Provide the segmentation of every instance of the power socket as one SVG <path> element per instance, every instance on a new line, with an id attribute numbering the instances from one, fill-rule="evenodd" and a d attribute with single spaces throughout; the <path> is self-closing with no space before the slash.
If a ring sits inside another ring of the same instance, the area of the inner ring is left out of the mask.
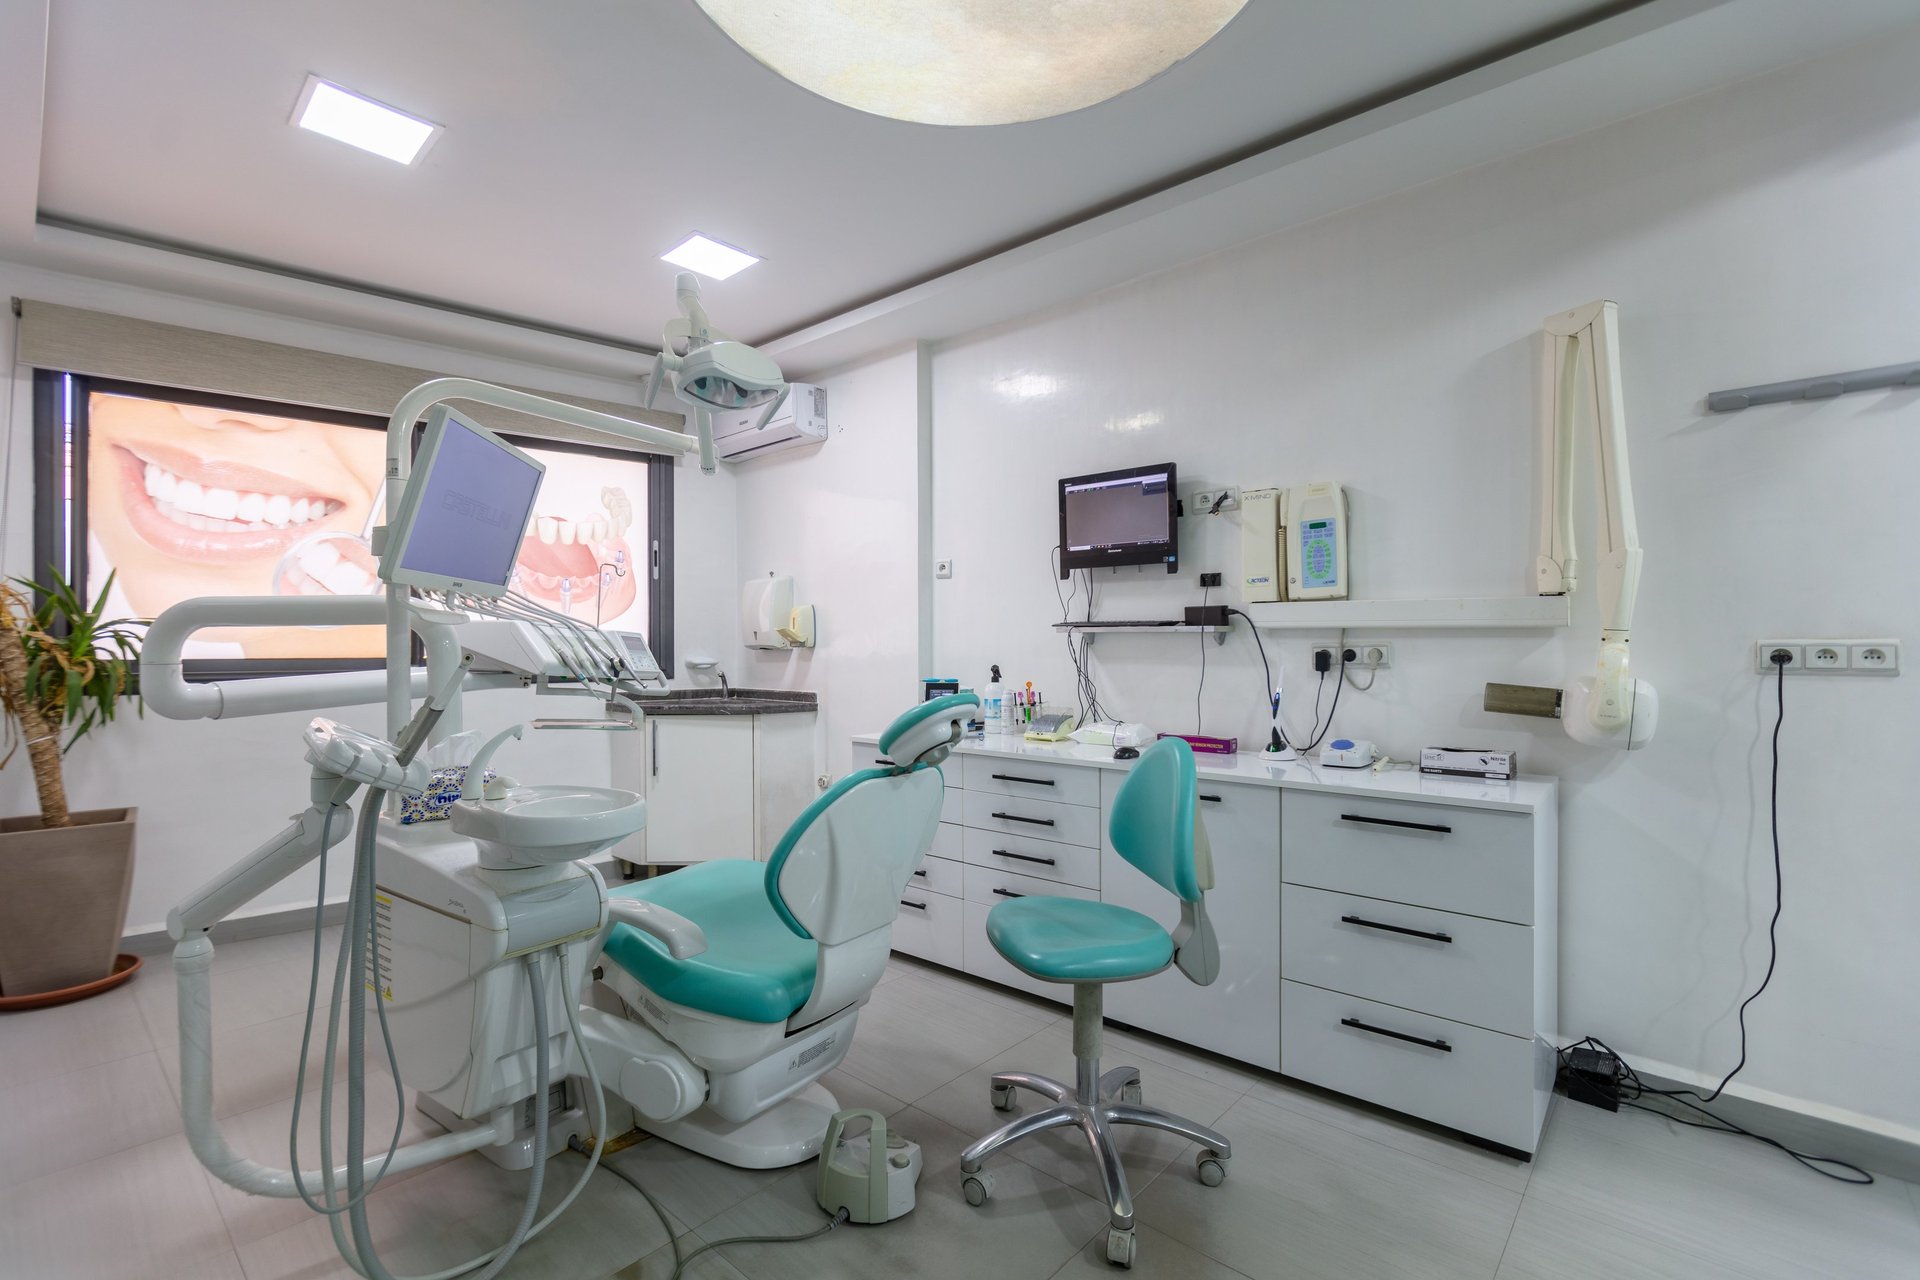
<path id="1" fill-rule="evenodd" d="M 1232 487 L 1198 491 L 1193 496 L 1193 514 L 1200 515 L 1214 514 L 1216 501 L 1220 512 L 1237 509 L 1239 505 L 1239 489 Z"/>
<path id="2" fill-rule="evenodd" d="M 1222 573 L 1216 572 L 1202 572 L 1200 576 L 1200 585 L 1204 588 L 1217 588 L 1222 586 Z"/>
<path id="3" fill-rule="evenodd" d="M 1771 656 L 1776 650 L 1784 650 L 1791 656 L 1785 665 L 1787 674 L 1881 676 L 1899 675 L 1900 641 L 1892 639 L 1799 639 L 1758 640 L 1755 646 L 1755 671 L 1769 675 L 1777 668 Z"/>
<path id="4" fill-rule="evenodd" d="M 1338 666 L 1344 655 L 1345 663 L 1350 669 L 1375 670 L 1392 666 L 1392 645 L 1388 641 L 1348 641 L 1342 646 L 1333 641 L 1323 641 L 1315 644 L 1313 651 L 1317 662 L 1324 654 L 1331 666 Z"/>

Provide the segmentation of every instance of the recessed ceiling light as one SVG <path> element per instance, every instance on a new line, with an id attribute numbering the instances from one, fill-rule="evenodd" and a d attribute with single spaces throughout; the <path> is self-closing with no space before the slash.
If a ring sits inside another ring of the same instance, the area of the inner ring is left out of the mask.
<path id="1" fill-rule="evenodd" d="M 292 120 L 298 127 L 310 130 L 409 166 L 418 160 L 443 127 L 404 113 L 310 74 L 294 109 Z"/>
<path id="2" fill-rule="evenodd" d="M 661 255 L 661 260 L 716 280 L 724 280 L 762 260 L 758 257 L 695 232 L 672 249 Z"/>

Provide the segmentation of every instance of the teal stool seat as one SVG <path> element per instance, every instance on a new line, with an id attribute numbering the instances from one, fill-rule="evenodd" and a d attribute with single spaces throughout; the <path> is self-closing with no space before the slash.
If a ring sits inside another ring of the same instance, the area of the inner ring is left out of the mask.
<path id="1" fill-rule="evenodd" d="M 1174 943 L 1167 931 L 1146 915 L 1114 904 L 1061 897 L 1032 896 L 997 904 L 988 915 L 986 929 L 989 940 L 1001 955 L 1030 976 L 1061 983 L 1100 983 L 1141 978 L 1159 972 L 1172 962 Z"/>
<path id="2" fill-rule="evenodd" d="M 818 951 L 816 942 L 792 933 L 765 892 L 766 866 L 756 861 L 734 859 L 695 864 L 659 877 L 610 888 L 608 895 L 652 902 L 698 924 L 707 937 L 707 951 L 685 959 L 674 959 L 663 944 L 629 925 L 615 925 L 605 943 L 604 952 L 645 987 L 667 1000 L 716 1015 L 757 1023 L 783 1023 L 809 1000 L 814 984 Z"/>

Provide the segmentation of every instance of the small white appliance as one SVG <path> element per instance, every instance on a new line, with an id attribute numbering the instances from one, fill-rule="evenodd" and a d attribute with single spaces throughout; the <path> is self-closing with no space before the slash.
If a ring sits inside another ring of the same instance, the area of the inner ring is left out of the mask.
<path id="1" fill-rule="evenodd" d="M 778 650 L 813 647 L 815 640 L 815 611 L 812 605 L 794 605 L 794 580 L 788 575 L 769 574 L 766 578 L 750 579 L 743 585 L 741 599 L 741 629 L 743 646 L 751 649 Z"/>
<path id="2" fill-rule="evenodd" d="M 1084 745 L 1115 747 L 1139 747 L 1147 745 L 1154 740 L 1154 731 L 1147 724 L 1136 722 L 1117 722 L 1095 721 L 1081 726 L 1072 733 L 1073 740 Z"/>
<path id="3" fill-rule="evenodd" d="M 1330 482 L 1318 482 L 1290 490 L 1285 517 L 1288 545 L 1285 555 L 1288 600 L 1349 599 L 1348 564 L 1348 510 L 1343 486 Z"/>
<path id="4" fill-rule="evenodd" d="M 891 1130 L 886 1118 L 876 1110 L 851 1107 L 832 1116 L 819 1155 L 817 1199 L 822 1208 L 833 1215 L 846 1210 L 850 1222 L 865 1224 L 885 1223 L 910 1212 L 916 1205 L 916 1186 L 922 1170 L 923 1158 L 920 1145 Z M 864 1119 L 869 1127 L 855 1136 L 847 1137 L 848 1126 Z"/>
<path id="5" fill-rule="evenodd" d="M 826 389 L 822 386 L 795 382 L 786 400 L 765 423 L 761 423 L 762 411 L 756 408 L 735 412 L 716 412 L 713 416 L 714 448 L 720 459 L 738 462 L 825 440 L 828 430 Z"/>
<path id="6" fill-rule="evenodd" d="M 1244 489 L 1241 496 L 1242 562 L 1242 600 L 1248 603 L 1276 602 L 1282 599 L 1286 571 L 1281 557 L 1280 526 L 1286 491 L 1272 488 Z"/>
<path id="7" fill-rule="evenodd" d="M 1360 768 L 1370 766 L 1377 757 L 1377 749 L 1371 741 L 1340 738 L 1329 742 L 1321 749 L 1320 764 L 1324 766 L 1346 768 Z"/>

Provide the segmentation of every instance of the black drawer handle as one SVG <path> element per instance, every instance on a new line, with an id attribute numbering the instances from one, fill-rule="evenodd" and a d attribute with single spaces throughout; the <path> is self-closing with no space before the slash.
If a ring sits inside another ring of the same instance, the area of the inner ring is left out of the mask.
<path id="1" fill-rule="evenodd" d="M 1340 1025 L 1446 1052 L 1452 1052 L 1452 1046 L 1443 1040 L 1423 1038 L 1371 1025 L 1352 1018 L 1342 1018 Z"/>
<path id="2" fill-rule="evenodd" d="M 998 887 L 996 887 L 990 891 L 995 895 L 1013 899 L 1023 898 L 1026 895 Z"/>
<path id="3" fill-rule="evenodd" d="M 1010 852 L 1011 851 L 996 849 L 991 851 L 993 855 L 1033 863 L 1050 866 L 1057 865 L 1056 859 Z"/>
<path id="4" fill-rule="evenodd" d="M 916 877 L 926 878 L 927 874 L 924 869 L 917 869 L 911 874 Z"/>
<path id="5" fill-rule="evenodd" d="M 1223 798 L 1218 795 L 1212 795 L 1200 793 L 1197 798 L 1202 801 L 1216 803 L 1221 803 Z"/>
<path id="6" fill-rule="evenodd" d="M 1453 830 L 1450 826 L 1435 824 L 1413 822 L 1351 814 L 1341 814 L 1342 821 L 1423 831 L 1449 835 Z"/>
<path id="7" fill-rule="evenodd" d="M 918 902 L 905 899 L 901 899 L 899 905 L 923 911 L 927 910 L 927 904 L 923 902 Z"/>
<path id="8" fill-rule="evenodd" d="M 992 779 L 1033 785 L 1040 785 L 1052 787 L 1056 785 L 1055 780 L 1028 777 L 998 773 L 990 774 Z"/>
<path id="9" fill-rule="evenodd" d="M 1453 941 L 1450 935 L 1441 932 L 1427 931 L 1369 920 L 1353 915 L 1344 915 L 1339 919 L 1344 923 L 1449 944 Z"/>
<path id="10" fill-rule="evenodd" d="M 1027 817 L 1001 812 L 993 812 L 991 816 L 996 819 L 1012 821 L 1033 825 L 1052 827 L 1056 826 L 1056 821 L 1051 819 L 1042 819 Z"/>

